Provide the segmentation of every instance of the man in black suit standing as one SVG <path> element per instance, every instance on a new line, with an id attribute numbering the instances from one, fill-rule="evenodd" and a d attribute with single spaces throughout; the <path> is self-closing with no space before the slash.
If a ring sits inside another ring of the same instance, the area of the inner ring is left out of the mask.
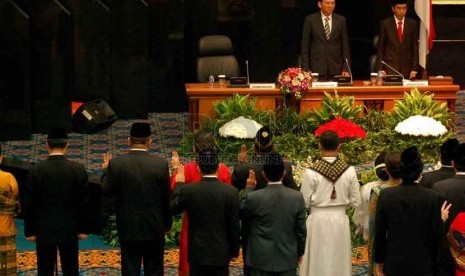
<path id="1" fill-rule="evenodd" d="M 111 159 L 111 155 L 105 153 L 103 166 L 105 172 L 102 181 L 104 192 L 115 195 L 117 200 L 117 225 L 118 235 L 121 247 L 122 269 L 122 275 L 140 275 L 142 259 L 144 266 L 144 275 L 152 275 L 163 276 L 163 269 L 165 232 L 171 228 L 172 220 L 169 209 L 170 185 L 168 163 L 164 158 L 148 154 L 152 142 L 150 124 L 137 122 L 133 124 L 130 131 L 129 143 L 130 149 L 129 153 Z"/>
<path id="2" fill-rule="evenodd" d="M 258 130 L 255 138 L 253 150 L 254 152 L 254 156 L 250 162 L 246 162 L 247 156 L 245 145 L 241 146 L 241 151 L 238 156 L 240 164 L 234 168 L 231 178 L 232 185 L 239 190 L 245 189 L 247 180 L 249 176 L 249 172 L 252 168 L 256 177 L 256 185 L 254 186 L 254 190 L 258 190 L 267 186 L 267 181 L 262 173 L 264 165 L 270 154 L 273 154 L 274 150 L 273 134 L 271 130 L 267 125 Z M 293 177 L 292 164 L 288 161 L 284 161 L 285 173 L 281 183 L 286 187 L 296 190 L 298 190 L 298 188 Z M 241 229 L 241 239 L 243 260 L 245 260 L 247 249 L 247 240 L 249 229 L 248 222 L 242 220 Z M 246 263 L 244 261 L 244 275 L 248 276 L 248 268 Z"/>
<path id="3" fill-rule="evenodd" d="M 238 190 L 218 181 L 216 174 L 218 167 L 218 159 L 215 152 L 207 151 L 201 151 L 198 155 L 198 165 L 203 178 L 200 182 L 188 185 L 183 185 L 184 179 L 184 172 L 182 167 L 177 170 L 175 192 L 170 201 L 170 207 L 173 214 L 179 214 L 185 210 L 188 215 L 188 222 L 189 226 L 188 233 L 189 240 L 188 249 L 188 258 L 191 276 L 227 276 L 230 259 L 239 255 L 239 207 Z"/>
<path id="4" fill-rule="evenodd" d="M 419 41 L 419 27 L 417 22 L 413 19 L 406 17 L 407 7 L 407 0 L 393 0 L 391 9 L 394 15 L 382 20 L 379 27 L 379 36 L 377 56 L 377 68 L 383 75 L 390 74 L 399 74 L 387 67 L 384 67 L 381 61 L 383 61 L 396 70 L 402 73 L 403 77 L 409 79 L 416 79 L 419 68 Z"/>
<path id="5" fill-rule="evenodd" d="M 320 12 L 311 14 L 305 18 L 305 22 L 303 28 L 301 47 L 301 65 L 303 69 L 318 73 L 321 80 L 327 80 L 336 75 L 350 76 L 348 64 L 350 64 L 350 50 L 347 26 L 345 17 L 339 14 L 333 13 L 335 6 L 335 0 L 319 0 L 318 5 Z"/>
<path id="6" fill-rule="evenodd" d="M 458 146 L 454 155 L 453 162 L 453 166 L 455 170 L 455 176 L 438 182 L 434 183 L 433 188 L 436 191 L 449 203 L 452 205 L 449 211 L 449 218 L 445 221 L 446 227 L 446 231 L 448 230 L 451 224 L 460 212 L 465 212 L 465 143 L 463 143 Z"/>
<path id="7" fill-rule="evenodd" d="M 262 174 L 269 184 L 262 189 L 254 191 L 256 183 L 254 170 L 250 170 L 250 176 L 247 182 L 246 194 L 241 203 L 241 218 L 250 225 L 250 230 L 245 261 L 249 269 L 249 275 L 254 276 L 270 275 L 281 276 L 295 276 L 297 265 L 304 253 L 307 230 L 306 229 L 306 211 L 303 195 L 299 192 L 284 186 L 282 180 L 285 174 L 283 160 L 279 154 L 274 153 L 267 155 Z"/>
<path id="8" fill-rule="evenodd" d="M 48 135 L 46 145 L 49 155 L 47 159 L 33 166 L 28 175 L 25 205 L 25 224 L 24 233 L 28 241 L 36 241 L 38 275 L 53 275 L 57 260 L 57 247 L 59 251 L 63 275 L 79 275 L 78 252 L 78 239 L 83 239 L 87 237 L 84 208 L 84 201 L 86 194 L 86 187 L 88 178 L 87 173 L 83 165 L 67 159 L 66 154 L 68 150 L 68 138 L 65 129 L 52 129 Z"/>
<path id="9" fill-rule="evenodd" d="M 434 183 L 443 180 L 453 177 L 455 175 L 455 171 L 452 165 L 452 163 L 456 149 L 459 145 L 459 141 L 455 138 L 446 140 L 440 147 L 441 161 L 441 165 L 440 169 L 423 174 L 422 179 L 421 177 L 420 183 L 423 187 L 432 188 Z"/>

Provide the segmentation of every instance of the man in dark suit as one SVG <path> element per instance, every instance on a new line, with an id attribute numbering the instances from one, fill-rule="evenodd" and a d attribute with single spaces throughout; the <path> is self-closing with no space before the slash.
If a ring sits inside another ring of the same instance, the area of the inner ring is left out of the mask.
<path id="1" fill-rule="evenodd" d="M 274 153 L 267 155 L 263 170 L 263 176 L 268 182 L 267 186 L 262 189 L 254 191 L 256 183 L 254 170 L 250 170 L 250 176 L 247 182 L 246 194 L 241 203 L 241 218 L 250 225 L 250 230 L 247 248 L 246 262 L 251 276 L 273 275 L 278 276 L 295 276 L 297 265 L 304 253 L 306 237 L 306 213 L 303 195 L 299 192 L 284 186 L 282 180 L 285 174 L 283 160 L 279 154 Z"/>
<path id="2" fill-rule="evenodd" d="M 311 14 L 305 18 L 303 29 L 301 47 L 301 63 L 302 68 L 319 74 L 319 79 L 324 80 L 330 79 L 336 75 L 350 76 L 349 72 L 348 63 L 350 63 L 350 49 L 346 19 L 342 16 L 333 12 L 335 7 L 335 0 L 319 0 L 318 5 L 320 12 Z"/>
<path id="3" fill-rule="evenodd" d="M 86 238 L 87 234 L 84 210 L 85 210 L 84 201 L 86 194 L 86 187 L 88 178 L 87 173 L 83 165 L 67 159 L 68 141 L 67 132 L 63 129 L 53 129 L 49 132 L 46 145 L 49 155 L 47 159 L 33 166 L 29 172 L 26 191 L 25 210 L 25 224 L 24 233 L 28 241 L 36 241 L 38 275 L 53 275 L 57 260 L 57 247 L 59 251 L 63 275 L 79 275 L 78 252 L 78 239 Z"/>
<path id="4" fill-rule="evenodd" d="M 453 162 L 453 166 L 455 170 L 455 176 L 438 182 L 434 183 L 433 188 L 436 191 L 449 203 L 452 205 L 449 211 L 449 216 L 445 223 L 446 225 L 446 231 L 449 230 L 451 224 L 460 212 L 465 212 L 465 143 L 463 143 L 458 146 L 454 155 Z"/>
<path id="5" fill-rule="evenodd" d="M 418 185 L 417 181 L 423 169 L 423 162 L 415 146 L 403 151 L 401 155 L 401 175 L 402 181 L 401 185 L 385 189 L 380 193 L 376 210 L 374 244 L 374 259 L 377 264 L 377 274 L 390 276 L 417 275 L 454 275 L 446 242 L 446 236 L 441 216 L 441 206 L 444 202 L 437 193 L 429 189 L 424 188 Z"/>
<path id="6" fill-rule="evenodd" d="M 416 79 L 419 68 L 419 41 L 419 28 L 418 23 L 414 20 L 405 16 L 407 11 L 407 0 L 393 0 L 391 9 L 394 15 L 381 21 L 379 27 L 379 36 L 377 56 L 377 67 L 382 75 L 391 74 L 397 75 L 398 73 L 389 68 L 384 66 L 381 61 L 383 61 L 401 73 L 406 79 Z"/>
<path id="7" fill-rule="evenodd" d="M 228 276 L 228 267 L 231 258 L 239 256 L 239 207 L 238 190 L 218 181 L 216 174 L 218 167 L 218 159 L 215 152 L 207 151 L 201 151 L 198 155 L 198 165 L 203 178 L 200 182 L 188 185 L 183 185 L 184 179 L 184 172 L 182 167 L 178 168 L 175 192 L 170 201 L 170 207 L 173 214 L 179 214 L 185 210 L 188 215 L 188 235 L 189 239 L 188 248 L 188 258 L 191 276 Z"/>
<path id="8" fill-rule="evenodd" d="M 258 190 L 266 187 L 267 181 L 262 173 L 264 164 L 267 159 L 267 156 L 273 153 L 274 151 L 273 135 L 270 128 L 265 126 L 260 129 L 257 132 L 254 144 L 254 156 L 251 162 L 246 162 L 246 150 L 245 146 L 242 147 L 238 158 L 241 164 L 234 168 L 231 178 L 232 185 L 239 190 L 243 190 L 246 186 L 246 181 L 249 176 L 249 172 L 252 168 L 255 174 L 257 183 L 254 189 Z M 282 180 L 283 186 L 298 190 L 298 189 L 293 177 L 292 165 L 289 161 L 284 161 L 284 166 L 286 172 Z M 241 225 L 241 239 L 243 260 L 245 259 L 247 250 L 248 223 L 243 221 Z M 248 268 L 246 263 L 244 261 L 244 275 L 248 276 Z"/>
<path id="9" fill-rule="evenodd" d="M 423 175 L 420 181 L 421 185 L 428 188 L 432 188 L 434 183 L 446 179 L 453 177 L 455 175 L 455 171 L 452 165 L 452 161 L 454 157 L 455 151 L 458 145 L 459 145 L 459 141 L 455 138 L 446 140 L 440 147 L 441 161 L 441 169 L 433 171 L 423 174 Z"/>
<path id="10" fill-rule="evenodd" d="M 141 264 L 143 259 L 144 269 L 144 275 L 163 275 L 164 245 L 165 232 L 171 228 L 172 220 L 169 210 L 170 184 L 168 162 L 163 158 L 149 154 L 149 150 L 152 143 L 150 125 L 146 123 L 135 123 L 131 126 L 129 141 L 130 150 L 128 154 L 122 155 L 112 159 L 110 154 L 104 154 L 104 162 L 102 166 L 105 172 L 102 181 L 104 192 L 115 195 L 117 200 L 117 227 L 119 240 L 121 247 L 122 275 L 140 275 Z"/>

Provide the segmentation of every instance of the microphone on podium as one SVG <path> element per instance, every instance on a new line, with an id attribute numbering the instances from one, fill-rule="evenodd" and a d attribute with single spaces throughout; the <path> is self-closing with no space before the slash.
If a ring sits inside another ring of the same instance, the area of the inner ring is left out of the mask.
<path id="1" fill-rule="evenodd" d="M 402 85 L 404 78 L 404 76 L 397 70 L 388 64 L 383 60 L 381 60 L 381 63 L 396 73 L 396 75 L 387 75 L 384 82 L 387 85 Z"/>
<path id="2" fill-rule="evenodd" d="M 353 76 L 352 74 L 350 65 L 347 58 L 344 58 L 344 60 L 347 66 L 350 76 L 350 84 L 354 83 L 353 82 Z"/>
<path id="3" fill-rule="evenodd" d="M 250 84 L 249 71 L 249 63 L 247 59 L 246 61 L 246 70 L 247 84 L 248 85 Z"/>

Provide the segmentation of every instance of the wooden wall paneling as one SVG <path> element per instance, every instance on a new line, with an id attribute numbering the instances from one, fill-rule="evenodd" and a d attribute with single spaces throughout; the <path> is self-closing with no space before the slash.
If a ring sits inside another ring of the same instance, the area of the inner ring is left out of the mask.
<path id="1" fill-rule="evenodd" d="M 30 101 L 30 93 L 29 54 L 30 50 L 29 37 L 30 31 L 29 27 L 30 19 L 30 13 L 24 7 L 12 0 L 0 1 L 0 108 L 0 140 L 24 140 L 29 139 L 32 132 L 31 122 Z"/>

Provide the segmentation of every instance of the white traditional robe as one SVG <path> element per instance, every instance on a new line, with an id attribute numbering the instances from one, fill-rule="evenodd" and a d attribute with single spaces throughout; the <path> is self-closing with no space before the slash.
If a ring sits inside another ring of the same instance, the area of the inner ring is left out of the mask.
<path id="1" fill-rule="evenodd" d="M 354 212 L 353 217 L 354 222 L 361 231 L 360 231 L 363 235 L 363 239 L 368 242 L 369 234 L 369 211 L 370 197 L 372 189 L 373 188 L 382 184 L 386 183 L 386 181 L 380 179 L 375 181 L 367 183 L 361 187 L 360 192 L 361 200 L 360 198 L 360 203 Z"/>
<path id="2" fill-rule="evenodd" d="M 356 208 L 360 201 L 360 195 L 359 184 L 354 167 L 349 167 L 339 178 L 334 185 L 336 193 L 336 199 L 330 199 L 333 188 L 333 183 L 319 173 L 313 170 L 307 169 L 304 174 L 301 190 L 304 197 L 307 209 L 309 207 L 311 213 L 307 219 L 307 239 L 305 251 L 300 269 L 300 276 L 352 276 L 351 251 L 351 241 L 349 223 L 349 219 L 345 213 L 346 208 L 350 205 Z M 323 160 L 333 163 L 337 157 L 323 157 Z"/>

